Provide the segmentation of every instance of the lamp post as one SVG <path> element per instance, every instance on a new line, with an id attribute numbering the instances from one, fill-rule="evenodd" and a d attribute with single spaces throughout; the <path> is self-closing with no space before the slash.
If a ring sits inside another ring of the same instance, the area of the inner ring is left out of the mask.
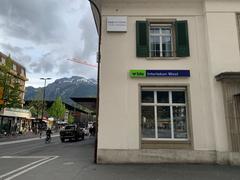
<path id="1" fill-rule="evenodd" d="M 96 120 L 95 133 L 96 137 L 95 148 L 94 158 L 94 162 L 97 163 L 97 157 L 98 139 L 98 127 L 99 109 L 99 104 L 100 84 L 99 86 L 100 80 L 100 71 L 101 53 L 101 42 L 102 36 L 101 38 L 102 32 L 102 18 L 100 10 L 96 3 L 92 0 L 88 0 L 91 5 L 95 8 L 99 18 L 99 31 L 98 45 L 97 62 L 98 64 L 97 71 L 97 94 L 96 111 Z"/>
<path id="2" fill-rule="evenodd" d="M 42 114 L 41 121 L 43 121 L 44 109 L 45 95 L 45 93 L 46 81 L 52 79 L 50 78 L 40 78 L 40 80 L 44 80 L 44 85 L 43 92 L 42 105 Z"/>

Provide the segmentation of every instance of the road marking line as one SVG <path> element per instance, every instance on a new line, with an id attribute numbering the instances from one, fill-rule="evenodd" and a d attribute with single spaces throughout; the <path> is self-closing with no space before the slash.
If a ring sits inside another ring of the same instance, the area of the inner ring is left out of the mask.
<path id="1" fill-rule="evenodd" d="M 60 156 L 56 156 L 54 157 L 49 158 L 51 159 L 44 160 L 44 161 L 37 164 L 31 167 L 26 169 L 11 176 L 5 179 L 6 180 L 10 180 L 27 172 L 41 165 L 53 160 L 59 157 Z"/>
<path id="2" fill-rule="evenodd" d="M 3 159 L 14 159 L 12 158 L 17 159 L 29 159 L 27 158 L 34 159 L 38 159 L 49 158 L 53 156 L 1 156 L 0 158 Z"/>
<path id="3" fill-rule="evenodd" d="M 0 146 L 3 145 L 13 144 L 26 142 L 40 140 L 44 139 L 45 135 L 44 137 L 40 138 L 39 137 L 27 139 L 19 140 L 4 142 L 0 142 Z M 59 135 L 54 135 L 51 137 L 57 137 L 61 135 Z"/>
<path id="4" fill-rule="evenodd" d="M 31 163 L 16 169 L 2 175 L 0 175 L 0 179 L 4 177 L 8 176 L 21 170 L 26 168 L 35 164 L 43 161 L 49 158 L 43 158 L 45 159 L 41 159 L 37 161 L 35 161 Z"/>

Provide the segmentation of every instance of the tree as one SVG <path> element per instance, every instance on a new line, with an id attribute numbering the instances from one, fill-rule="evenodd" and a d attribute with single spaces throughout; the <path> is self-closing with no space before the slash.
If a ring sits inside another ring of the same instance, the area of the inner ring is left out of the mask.
<path id="1" fill-rule="evenodd" d="M 38 89 L 38 90 L 32 101 L 31 101 L 27 107 L 31 112 L 33 117 L 40 118 L 41 118 L 41 114 L 43 106 L 42 97 L 43 99 L 43 91 L 42 89 Z M 44 107 L 46 107 L 46 102 L 44 102 Z M 46 114 L 46 112 L 43 113 Z"/>
<path id="2" fill-rule="evenodd" d="M 68 124 L 73 124 L 74 122 L 74 118 L 69 112 L 68 119 Z"/>
<path id="3" fill-rule="evenodd" d="M 13 84 L 13 89 L 12 87 L 9 93 L 9 98 L 6 105 L 8 107 L 17 108 L 21 108 L 22 101 L 20 95 L 21 95 L 20 92 L 20 85 L 17 81 L 16 79 Z"/>
<path id="4" fill-rule="evenodd" d="M 64 117 L 65 112 L 66 110 L 65 106 L 62 102 L 61 97 L 57 97 L 57 98 L 53 104 L 49 109 L 48 111 L 49 115 L 57 119 L 58 120 L 59 120 Z"/>
<path id="5" fill-rule="evenodd" d="M 18 82 L 18 78 L 20 78 L 16 75 L 11 74 L 11 71 L 13 66 L 13 62 L 10 56 L 10 54 L 6 59 L 5 64 L 1 64 L 0 67 L 0 86 L 2 90 L 1 94 L 2 94 L 1 100 L 4 102 L 0 105 L 0 107 L 1 109 L 7 107 L 13 107 L 18 108 L 16 107 L 21 107 L 22 104 L 20 94 L 21 94 L 20 89 L 20 85 Z"/>

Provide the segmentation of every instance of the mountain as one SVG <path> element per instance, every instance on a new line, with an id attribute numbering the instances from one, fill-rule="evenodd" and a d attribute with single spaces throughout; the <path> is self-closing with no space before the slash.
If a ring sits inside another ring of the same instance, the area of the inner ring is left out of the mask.
<path id="1" fill-rule="evenodd" d="M 72 104 L 72 99 L 71 101 L 70 97 L 96 97 L 97 88 L 97 84 L 96 80 L 92 79 L 87 79 L 83 77 L 75 76 L 74 76 L 70 78 L 63 78 L 55 80 L 56 81 L 52 83 L 47 85 L 45 91 L 45 100 L 53 101 L 57 98 L 55 97 L 61 96 L 62 100 L 68 104 Z M 37 95 L 37 93 L 42 91 L 42 88 L 36 88 L 29 86 L 30 87 L 26 87 L 25 96 L 25 101 L 29 100 L 33 100 Z"/>

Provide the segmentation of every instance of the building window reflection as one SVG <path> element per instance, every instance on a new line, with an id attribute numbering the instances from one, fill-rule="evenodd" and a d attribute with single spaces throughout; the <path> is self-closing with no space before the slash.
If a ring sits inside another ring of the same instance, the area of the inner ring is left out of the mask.
<path id="1" fill-rule="evenodd" d="M 174 88 L 170 89 L 164 88 L 155 88 L 143 87 L 141 90 L 141 114 L 142 136 L 143 139 L 155 139 L 184 140 L 188 140 L 188 126 L 187 119 L 186 88 Z"/>

